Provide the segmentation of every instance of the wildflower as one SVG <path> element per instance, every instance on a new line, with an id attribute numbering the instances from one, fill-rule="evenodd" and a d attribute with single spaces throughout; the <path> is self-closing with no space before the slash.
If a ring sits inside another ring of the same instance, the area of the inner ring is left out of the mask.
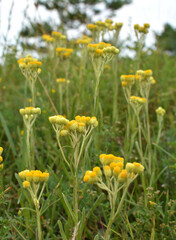
<path id="1" fill-rule="evenodd" d="M 103 168 L 104 172 L 104 175 L 107 177 L 111 177 L 112 176 L 112 172 L 110 166 L 105 165 Z"/>
<path id="2" fill-rule="evenodd" d="M 165 109 L 161 108 L 163 107 L 158 107 L 156 110 L 156 112 L 158 116 L 162 116 L 163 117 L 164 116 L 166 112 Z"/>
<path id="3" fill-rule="evenodd" d="M 134 167 L 133 171 L 134 173 L 138 173 L 138 174 L 143 172 L 144 170 L 144 166 L 142 164 L 135 162 L 133 162 Z"/>
<path id="4" fill-rule="evenodd" d="M 30 182 L 28 181 L 24 181 L 23 184 L 24 189 L 25 188 L 29 188 L 30 186 Z"/>
<path id="5" fill-rule="evenodd" d="M 127 179 L 127 170 L 125 169 L 126 170 L 122 170 L 119 175 L 118 177 L 118 181 L 121 183 L 124 183 Z"/>
<path id="6" fill-rule="evenodd" d="M 27 168 L 27 170 L 22 171 L 18 173 L 19 177 L 24 181 L 23 184 L 28 184 L 25 182 L 28 182 L 29 183 L 28 185 L 31 183 L 29 182 L 33 182 L 38 184 L 42 182 L 47 182 L 49 178 L 49 173 L 45 172 L 42 173 L 40 170 L 31 170 L 30 172 Z"/>
<path id="7" fill-rule="evenodd" d="M 154 202 L 150 201 L 149 201 L 149 204 L 152 206 L 158 205 Z"/>

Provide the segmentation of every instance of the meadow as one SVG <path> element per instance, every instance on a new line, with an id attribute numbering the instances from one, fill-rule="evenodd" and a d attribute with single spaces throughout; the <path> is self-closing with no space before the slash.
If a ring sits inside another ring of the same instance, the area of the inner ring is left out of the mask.
<path id="1" fill-rule="evenodd" d="M 154 50 L 145 48 L 145 40 L 151 25 L 147 23 L 142 26 L 134 25 L 135 43 L 131 42 L 129 50 L 134 53 L 134 57 L 123 57 L 124 44 L 119 41 L 120 32 L 123 27 L 123 23 L 115 23 L 109 19 L 86 25 L 88 36 L 84 35 L 78 39 L 68 40 L 67 36 L 57 31 L 41 36 L 42 51 L 35 52 L 24 49 L 19 53 L 13 46 L 4 54 L 0 69 L 0 214 L 0 238 L 4 240 L 16 239 L 77 240 L 123 239 L 142 240 L 167 239 L 171 240 L 176 238 L 176 192 L 175 188 L 176 174 L 175 156 L 176 144 L 176 106 L 176 56 L 171 56 L 156 46 Z"/>

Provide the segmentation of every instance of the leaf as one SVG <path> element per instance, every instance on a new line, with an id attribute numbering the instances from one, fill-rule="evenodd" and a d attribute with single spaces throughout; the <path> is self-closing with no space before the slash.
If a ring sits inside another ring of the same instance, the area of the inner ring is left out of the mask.
<path id="1" fill-rule="evenodd" d="M 9 130 L 7 126 L 6 122 L 1 112 L 0 114 L 0 119 L 5 132 L 8 140 L 9 141 L 14 157 L 16 154 L 16 152 L 14 143 Z"/>
<path id="2" fill-rule="evenodd" d="M 67 199 L 63 193 L 62 194 L 65 205 L 66 209 L 67 207 L 67 213 L 68 211 L 71 216 L 75 224 L 77 224 L 77 221 L 74 213 L 73 212 L 71 207 Z"/>
<path id="3" fill-rule="evenodd" d="M 62 224 L 60 220 L 57 221 L 57 222 L 59 226 L 60 232 L 63 240 L 67 240 L 67 238 L 64 231 Z"/>
<path id="4" fill-rule="evenodd" d="M 97 199 L 95 202 L 92 206 L 92 207 L 88 212 L 86 216 L 87 220 L 89 218 L 92 213 L 101 202 L 104 196 L 103 192 Z"/>

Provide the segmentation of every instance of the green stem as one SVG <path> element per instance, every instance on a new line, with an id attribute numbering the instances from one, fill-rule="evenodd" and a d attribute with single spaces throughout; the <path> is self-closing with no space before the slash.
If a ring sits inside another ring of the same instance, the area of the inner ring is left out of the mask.
<path id="1" fill-rule="evenodd" d="M 26 136 L 26 140 L 27 154 L 26 168 L 29 169 L 27 168 L 31 169 L 30 154 L 30 129 L 28 126 L 26 129 L 26 134 L 27 132 Z"/>
<path id="2" fill-rule="evenodd" d="M 40 212 L 38 206 L 36 206 L 37 221 L 37 226 L 38 240 L 42 240 L 42 234 L 41 225 L 40 216 Z"/>

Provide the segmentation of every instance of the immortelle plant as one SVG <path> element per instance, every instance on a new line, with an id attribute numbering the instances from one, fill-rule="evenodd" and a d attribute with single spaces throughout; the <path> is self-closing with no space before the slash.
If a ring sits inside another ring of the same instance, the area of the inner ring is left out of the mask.
<path id="1" fill-rule="evenodd" d="M 130 184 L 137 178 L 140 173 L 144 171 L 144 166 L 139 163 L 135 162 L 131 163 L 126 163 L 125 169 L 123 168 L 124 164 L 124 159 L 120 157 L 117 157 L 112 154 L 100 154 L 100 161 L 103 166 L 103 174 L 99 166 L 94 167 L 92 171 L 86 171 L 84 178 L 84 182 L 91 184 L 96 184 L 98 187 L 107 192 L 111 210 L 109 219 L 106 231 L 104 236 L 104 240 L 108 240 L 111 239 L 111 227 L 119 213 L 122 208 L 124 201 L 126 195 Z M 119 199 L 116 199 L 118 195 Z M 104 177 L 103 175 L 104 172 Z"/>
<path id="2" fill-rule="evenodd" d="M 39 170 L 25 170 L 18 173 L 19 177 L 22 179 L 23 183 L 23 188 L 27 189 L 29 193 L 33 203 L 35 207 L 35 211 L 37 218 L 37 238 L 38 240 L 42 240 L 43 239 L 42 235 L 41 220 L 40 222 L 41 217 L 41 213 L 40 202 L 44 189 L 49 178 L 49 173 L 47 172 L 42 172 Z"/>
<path id="3" fill-rule="evenodd" d="M 55 115 L 57 116 L 53 116 L 49 117 L 49 120 L 56 134 L 56 139 L 64 161 L 69 169 L 70 173 L 66 174 L 72 179 L 70 179 L 73 183 L 73 210 L 75 218 L 75 227 L 76 229 L 78 224 L 79 226 L 79 216 L 78 212 L 79 208 L 79 203 L 78 198 L 79 200 L 78 192 L 79 194 L 80 179 L 78 179 L 79 171 L 79 170 L 81 166 L 83 170 L 84 168 L 84 162 L 82 161 L 84 153 L 86 148 L 85 147 L 87 142 L 90 137 L 93 130 L 95 128 L 98 126 L 98 122 L 96 118 L 96 117 L 75 116 L 75 120 L 70 121 L 63 116 L 61 115 Z M 70 142 L 73 152 L 70 157 L 65 155 L 61 142 L 61 137 L 67 138 Z"/>

